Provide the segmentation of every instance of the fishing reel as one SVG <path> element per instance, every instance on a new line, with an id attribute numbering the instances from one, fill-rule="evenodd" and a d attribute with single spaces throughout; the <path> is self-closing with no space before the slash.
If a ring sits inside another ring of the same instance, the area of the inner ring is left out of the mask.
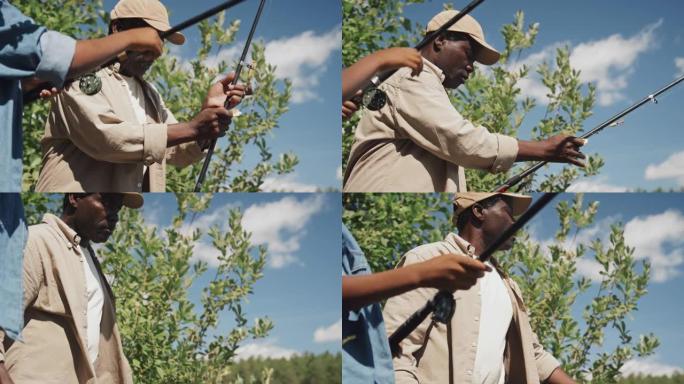
<path id="1" fill-rule="evenodd" d="M 443 324 L 447 324 L 451 319 L 455 311 L 455 301 L 452 293 L 445 291 L 440 291 L 433 299 L 433 304 L 434 308 L 432 316 L 432 320 Z"/>
<path id="2" fill-rule="evenodd" d="M 372 84 L 368 86 L 363 90 L 362 94 L 356 96 L 351 99 L 351 101 L 358 105 L 361 105 L 370 110 L 375 111 L 379 110 L 386 105 L 387 101 L 387 94 L 382 90 L 378 88 L 380 82 L 378 76 L 376 76 L 371 79 Z"/>

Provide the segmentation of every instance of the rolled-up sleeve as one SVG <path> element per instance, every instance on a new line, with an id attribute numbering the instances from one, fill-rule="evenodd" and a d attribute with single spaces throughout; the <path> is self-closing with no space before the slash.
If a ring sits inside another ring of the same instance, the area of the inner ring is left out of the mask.
<path id="1" fill-rule="evenodd" d="M 4 1 L 0 5 L 0 16 L 3 22 L 0 26 L 0 75 L 7 78 L 23 78 L 34 76 L 50 82 L 56 86 L 61 87 L 66 79 L 75 51 L 76 40 L 55 31 L 49 31 L 44 27 L 38 25 L 30 18 L 24 15 L 13 6 Z"/>
<path id="2" fill-rule="evenodd" d="M 72 143 L 89 156 L 97 160 L 115 163 L 143 163 L 147 165 L 154 163 L 161 163 L 166 155 L 167 137 L 167 124 L 141 124 L 124 121 L 118 116 L 101 93 L 93 95 L 84 95 L 74 83 L 71 86 L 57 97 L 54 111 L 63 121 L 68 136 Z"/>
<path id="3" fill-rule="evenodd" d="M 560 362 L 552 355 L 547 351 L 544 348 L 539 342 L 536 333 L 533 332 L 533 345 L 535 357 L 535 361 L 537 368 L 538 374 L 541 381 L 545 381 L 549 378 L 552 373 L 556 368 L 560 367 Z"/>
<path id="4" fill-rule="evenodd" d="M 508 136 L 492 133 L 482 126 L 475 125 L 461 116 L 452 105 L 446 92 L 437 77 L 431 76 L 425 70 L 419 77 L 406 76 L 391 91 L 392 114 L 398 128 L 398 135 L 410 139 L 417 145 L 444 160 L 463 167 L 481 169 L 497 172 L 508 170 L 515 160 L 518 150 L 517 140 Z"/>
<path id="5" fill-rule="evenodd" d="M 57 87 L 62 87 L 65 81 L 72 62 L 76 47 L 76 41 L 72 38 L 54 31 L 47 31 L 41 36 L 40 43 L 40 47 L 42 51 L 42 57 L 36 71 L 35 76 L 41 79 L 48 81 Z"/>

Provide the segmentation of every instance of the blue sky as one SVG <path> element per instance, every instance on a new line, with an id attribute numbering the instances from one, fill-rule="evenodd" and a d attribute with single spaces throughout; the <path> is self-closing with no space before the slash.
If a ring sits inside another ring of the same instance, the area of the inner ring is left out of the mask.
<path id="1" fill-rule="evenodd" d="M 628 328 L 632 330 L 632 336 L 637 338 L 639 334 L 655 333 L 661 343 L 654 356 L 629 362 L 625 367 L 626 372 L 642 372 L 656 374 L 668 374 L 678 369 L 684 372 L 684 356 L 681 352 L 681 346 L 684 342 L 684 334 L 681 327 L 681 320 L 684 314 L 679 293 L 684 290 L 684 205 L 684 193 L 592 193 L 583 195 L 585 207 L 590 201 L 599 201 L 599 207 L 594 223 L 577 234 L 574 241 L 567 245 L 573 247 L 579 243 L 587 244 L 598 237 L 607 245 L 611 225 L 621 223 L 625 229 L 625 240 L 628 246 L 636 248 L 634 255 L 637 260 L 650 260 L 652 270 L 647 294 L 640 300 L 637 311 L 627 320 Z M 562 200 L 572 200 L 575 195 L 566 193 L 559 196 L 528 225 L 532 238 L 545 243 L 551 241 L 558 226 L 557 212 L 551 207 Z M 597 268 L 590 251 L 578 264 L 578 274 L 598 281 Z M 581 319 L 582 310 L 591 298 L 590 294 L 580 297 L 573 311 L 575 319 Z M 612 349 L 617 339 L 616 332 L 608 332 L 606 348 Z M 535 199 L 540 195 L 534 194 Z"/>
<path id="2" fill-rule="evenodd" d="M 675 79 L 676 75 L 684 75 L 684 27 L 678 17 L 684 13 L 684 3 L 676 0 L 649 2 L 608 0 L 599 2 L 586 0 L 567 2 L 532 0 L 516 1 L 484 1 L 472 14 L 483 26 L 487 40 L 499 48 L 503 47 L 503 40 L 499 32 L 503 25 L 512 21 L 515 11 L 525 11 L 527 25 L 537 21 L 541 28 L 535 44 L 520 57 L 520 63 L 534 64 L 546 60 L 553 64 L 555 47 L 566 45 L 570 47 L 572 64 L 582 71 L 583 80 L 598 83 L 598 102 L 591 117 L 586 121 L 585 130 L 592 128 Z M 659 98 L 659 105 L 648 104 L 627 116 L 623 125 L 618 128 L 609 129 L 591 138 L 585 152 L 602 154 L 606 164 L 598 177 L 579 180 L 571 191 L 597 191 L 614 192 L 638 188 L 652 190 L 658 187 L 678 189 L 684 185 L 684 131 L 681 126 L 684 115 L 680 100 L 684 97 L 684 83 Z M 524 120 L 520 138 L 529 138 L 530 130 L 543 115 L 543 88 L 539 88 L 540 82 L 531 81 L 523 90 L 524 94 L 537 96 L 539 106 Z M 423 4 L 408 5 L 404 16 L 424 24 L 442 8 L 443 1 L 429 1 Z M 455 2 L 456 8 L 465 6 L 466 2 Z"/>
<path id="3" fill-rule="evenodd" d="M 254 245 L 267 245 L 269 252 L 263 278 L 254 285 L 254 292 L 243 307 L 251 325 L 254 318 L 268 316 L 276 325 L 266 339 L 245 342 L 238 352 L 241 357 L 257 355 L 279 357 L 305 352 L 320 353 L 326 351 L 337 352 L 340 346 L 341 328 L 340 306 L 341 294 L 340 262 L 341 198 L 338 193 L 313 194 L 309 193 L 295 194 L 273 193 L 264 194 L 235 193 L 215 195 L 209 209 L 193 221 L 184 223 L 187 230 L 198 228 L 204 233 L 212 225 L 225 226 L 227 219 L 227 211 L 238 206 L 243 214 L 243 227 L 251 232 Z M 176 211 L 176 203 L 174 194 L 146 194 L 142 212 L 147 224 L 157 224 L 159 231 L 170 224 L 172 216 Z M 191 300 L 200 308 L 201 287 L 207 284 L 212 274 L 212 265 L 217 265 L 209 237 L 205 235 L 195 247 L 196 257 L 207 262 L 210 268 L 208 272 L 194 284 L 189 293 Z M 227 312 L 220 323 L 219 332 L 226 335 L 233 326 L 231 313 Z"/>
<path id="4" fill-rule="evenodd" d="M 341 154 L 340 81 L 341 65 L 341 10 L 339 6 L 331 6 L 330 2 L 307 0 L 293 0 L 283 1 L 267 0 L 262 16 L 255 33 L 254 41 L 261 41 L 266 44 L 266 58 L 269 63 L 277 66 L 277 77 L 291 79 L 294 84 L 294 91 L 289 110 L 280 120 L 269 141 L 275 158 L 281 153 L 294 152 L 299 156 L 300 162 L 293 174 L 268 180 L 263 189 L 303 192 L 332 187 L 339 189 L 341 185 L 339 173 Z M 257 0 L 250 0 L 231 8 L 226 15 L 226 25 L 236 19 L 240 19 L 242 23 L 234 45 L 214 53 L 217 58 L 233 58 L 240 54 L 259 3 Z M 175 0 L 163 0 L 170 14 L 170 23 L 174 25 L 223 2 L 219 0 L 206 0 L 199 2 Z M 196 27 L 191 27 L 183 31 L 187 38 L 186 44 L 179 49 L 174 49 L 173 53 L 184 59 L 192 59 L 199 46 L 199 33 Z M 251 167 L 258 158 L 255 150 L 245 154 L 244 165 Z M 104 7 L 108 13 L 118 1 L 104 0 Z"/>

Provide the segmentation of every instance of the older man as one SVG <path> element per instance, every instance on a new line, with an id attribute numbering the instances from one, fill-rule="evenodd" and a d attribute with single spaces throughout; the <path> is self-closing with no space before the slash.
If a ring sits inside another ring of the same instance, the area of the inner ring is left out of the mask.
<path id="1" fill-rule="evenodd" d="M 43 162 L 36 190 L 43 192 L 138 192 L 143 191 L 162 192 L 166 191 L 165 170 L 167 162 L 181 168 L 201 159 L 210 140 L 223 134 L 233 114 L 222 106 L 227 97 L 231 97 L 231 105 L 236 105 L 244 94 L 244 87 L 230 85 L 232 74 L 210 88 L 202 109 L 191 121 L 179 123 L 164 103 L 156 89 L 142 78 L 158 56 L 150 52 L 129 52 L 126 57 L 82 78 L 69 86 L 56 98 L 47 121 L 42 142 Z M 114 34 L 140 27 L 151 27 L 161 32 L 170 30 L 167 11 L 158 0 L 120 0 L 111 12 L 110 33 Z M 185 39 L 182 34 L 176 33 L 167 38 L 172 44 L 183 44 Z"/>
<path id="2" fill-rule="evenodd" d="M 401 353 L 393 360 L 397 384 L 416 383 L 444 384 L 449 383 L 497 384 L 508 383 L 575 383 L 562 370 L 558 361 L 543 349 L 531 327 L 520 289 L 494 262 L 485 262 L 494 269 L 478 279 L 476 284 L 469 289 L 455 291 L 456 308 L 450 323 L 446 325 L 426 320 L 407 338 L 401 343 Z M 483 252 L 507 228 L 514 223 L 514 216 L 521 214 L 531 202 L 529 197 L 515 194 L 471 193 L 457 193 L 454 201 L 455 209 L 454 214 L 459 234 L 449 233 L 443 241 L 420 246 L 406 253 L 402 261 L 402 267 L 432 259 L 443 253 L 461 254 L 473 258 Z M 428 288 L 420 288 L 388 300 L 383 312 L 388 334 L 392 332 L 412 314 L 434 296 L 437 290 Z M 509 249 L 512 245 L 512 238 L 499 249 Z"/>
<path id="3" fill-rule="evenodd" d="M 357 126 L 344 180 L 344 192 L 403 192 L 466 191 L 466 181 L 463 167 L 482 169 L 497 172 L 508 170 L 515 161 L 542 160 L 554 162 L 566 162 L 581 166 L 584 156 L 578 149 L 583 143 L 582 139 L 560 135 L 538 142 L 517 140 L 511 137 L 490 133 L 484 126 L 478 126 L 463 118 L 453 106 L 445 89 L 454 89 L 461 85 L 474 69 L 474 61 L 490 66 L 498 61 L 500 54 L 485 41 L 482 28 L 473 17 L 466 15 L 422 50 L 423 68 L 417 76 L 412 76 L 410 68 L 401 69 L 380 86 L 387 94 L 388 101 L 386 106 L 377 111 L 366 111 Z M 458 12 L 444 11 L 435 16 L 428 24 L 426 34 L 435 31 Z"/>
<path id="4" fill-rule="evenodd" d="M 132 373 L 124 355 L 116 320 L 114 298 L 91 244 L 106 242 L 111 235 L 118 221 L 118 213 L 122 207 L 139 208 L 144 201 L 141 194 L 95 194 L 67 194 L 64 198 L 61 217 L 46 213 L 41 224 L 30 226 L 23 267 L 24 298 L 24 327 L 21 340 L 15 341 L 5 337 L 4 332 L 0 331 L 0 383 L 132 383 Z"/>

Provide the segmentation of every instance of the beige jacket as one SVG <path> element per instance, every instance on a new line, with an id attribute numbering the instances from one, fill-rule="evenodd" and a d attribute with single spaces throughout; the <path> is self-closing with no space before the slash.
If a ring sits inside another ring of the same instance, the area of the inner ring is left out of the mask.
<path id="1" fill-rule="evenodd" d="M 422 384 L 471 383 L 475 361 L 479 331 L 479 319 L 481 307 L 480 281 L 468 291 L 459 290 L 454 293 L 456 308 L 451 323 L 447 325 L 437 323 L 433 324 L 430 316 L 401 343 L 402 354 L 393 360 L 397 384 Z M 507 375 L 506 384 L 535 384 L 547 379 L 560 364 L 556 359 L 543 349 L 530 325 L 527 312 L 519 288 L 514 281 L 499 271 L 503 278 L 513 306 L 513 317 L 507 336 L 506 351 L 503 357 Z M 403 322 L 437 293 L 436 289 L 420 288 L 389 299 L 383 311 L 387 334 L 391 334 Z M 407 252 L 402 261 L 403 265 L 418 263 L 446 253 L 464 254 L 474 258 L 474 248 L 463 239 L 451 232 L 443 241 L 421 246 Z"/>
<path id="2" fill-rule="evenodd" d="M 148 181 L 150 186 L 145 191 L 166 192 L 165 173 L 166 162 L 178 167 L 184 167 L 203 158 L 204 154 L 195 141 L 167 148 L 167 126 L 178 122 L 164 104 L 159 94 L 149 83 L 142 81 L 146 99 L 147 124 L 138 124 L 128 94 L 126 81 L 118 71 L 118 63 L 95 72 L 102 82 L 101 92 L 89 96 L 81 92 L 78 80 L 69 85 L 53 100 L 51 110 L 46 123 L 44 136 L 41 142 L 43 155 L 41 170 L 36 188 L 37 192 L 142 192 Z M 148 179 L 145 183 L 144 166 L 148 167 Z"/>
<path id="3" fill-rule="evenodd" d="M 466 182 L 463 167 L 489 170 L 493 172 L 505 171 L 511 167 L 517 155 L 518 149 L 517 140 L 507 136 L 490 133 L 484 126 L 477 126 L 466 120 L 455 110 L 443 85 L 444 75 L 440 69 L 428 60 L 423 59 L 423 71 L 417 76 L 412 78 L 410 68 L 402 68 L 380 86 L 387 94 L 387 105 L 377 111 L 365 111 L 355 131 L 355 137 L 344 177 L 344 192 L 466 192 Z"/>
<path id="4" fill-rule="evenodd" d="M 93 367 L 89 360 L 87 349 L 86 286 L 79 246 L 80 239 L 73 229 L 56 216 L 46 213 L 41 224 L 30 226 L 24 258 L 24 313 L 25 325 L 21 335 L 23 341 L 12 341 L 0 329 L 0 360 L 3 360 L 15 384 L 132 383 L 132 372 L 123 353 L 120 335 L 116 323 L 114 301 L 111 289 L 101 271 L 101 281 L 105 287 L 103 312 L 100 328 L 99 355 Z"/>

